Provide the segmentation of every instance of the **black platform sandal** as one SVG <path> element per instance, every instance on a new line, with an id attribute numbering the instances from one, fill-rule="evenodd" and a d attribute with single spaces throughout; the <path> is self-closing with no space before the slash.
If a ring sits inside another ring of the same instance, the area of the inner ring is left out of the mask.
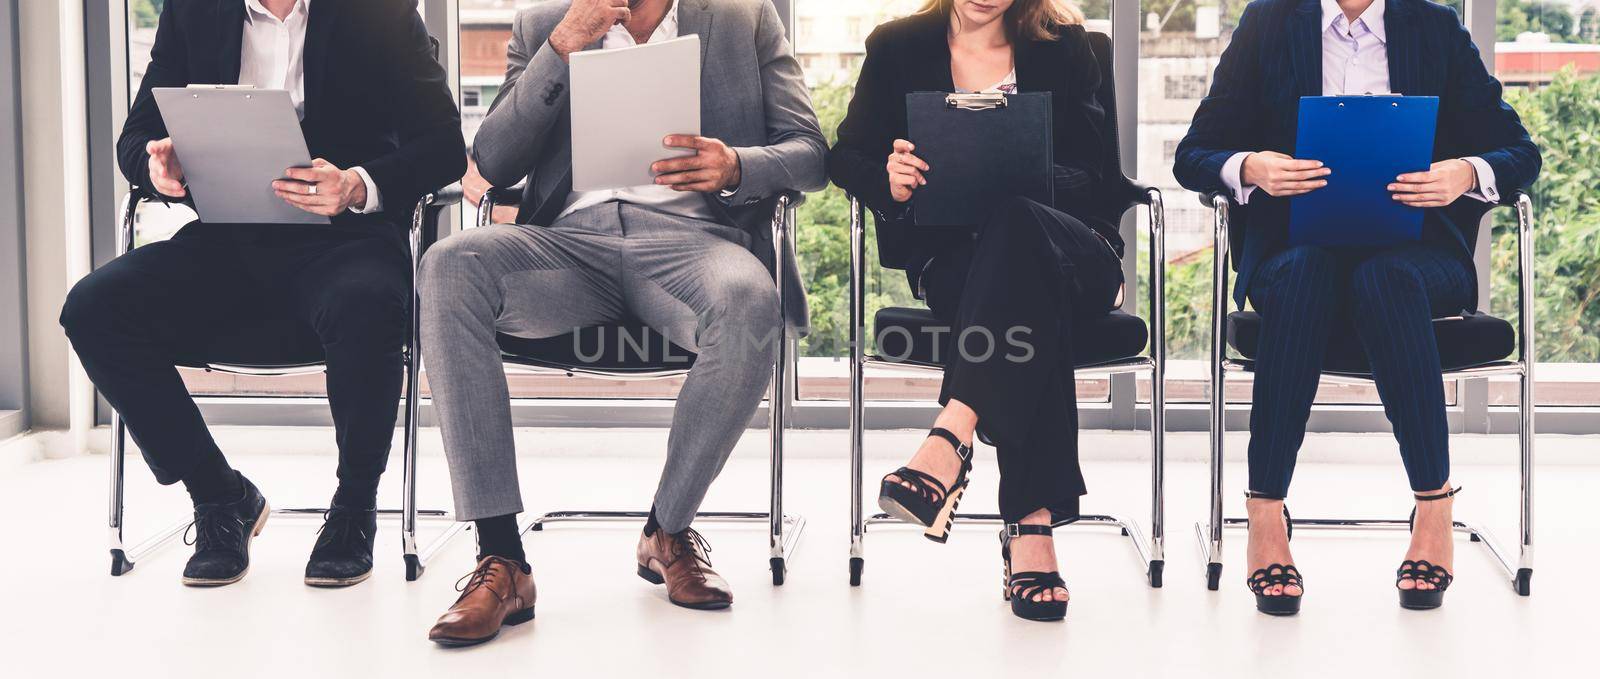
<path id="1" fill-rule="evenodd" d="M 946 542 L 953 522 L 953 516 L 968 484 L 968 476 L 972 466 L 973 451 L 971 445 L 962 443 L 952 432 L 936 426 L 929 433 L 929 437 L 941 437 L 953 446 L 961 464 L 957 477 L 949 488 L 929 474 L 903 466 L 884 478 L 881 485 L 878 504 L 885 512 L 904 521 L 927 527 L 925 537 L 941 544 Z M 898 477 L 898 481 L 890 480 L 889 476 Z M 911 488 L 906 487 L 902 482 L 912 484 Z"/>
<path id="2" fill-rule="evenodd" d="M 1066 589 L 1066 584 L 1058 571 L 1044 572 L 1035 571 L 1013 572 L 1011 567 L 1010 540 L 1023 535 L 1036 535 L 1051 536 L 1053 532 L 1052 526 L 1021 524 L 1008 524 L 999 533 L 1004 564 L 1003 597 L 1009 601 L 1013 614 L 1024 619 L 1036 621 L 1058 621 L 1063 619 L 1067 609 L 1068 601 L 1054 600 L 1034 600 L 1034 596 L 1057 588 Z"/>
<path id="3" fill-rule="evenodd" d="M 1425 560 L 1405 560 L 1396 572 L 1396 584 L 1401 607 L 1413 610 L 1431 610 L 1441 606 L 1445 592 L 1453 581 L 1453 575 L 1446 569 Z M 1452 497 L 1462 491 L 1462 487 L 1457 487 L 1447 492 L 1430 495 L 1413 495 L 1417 501 L 1436 501 Z M 1415 587 L 1411 589 L 1400 589 L 1399 585 L 1408 579 L 1416 583 L 1426 582 L 1432 585 L 1434 589 L 1422 590 Z M 1408 520 L 1408 530 L 1413 530 L 1416 512 L 1414 508 Z"/>
<path id="4" fill-rule="evenodd" d="M 1247 579 L 1247 586 L 1255 595 L 1258 612 L 1275 616 L 1288 616 L 1297 614 L 1300 610 L 1302 598 L 1305 590 L 1302 576 L 1294 565 L 1273 563 L 1264 568 L 1255 570 Z M 1274 586 L 1295 587 L 1301 589 L 1301 594 L 1295 595 L 1284 594 L 1269 595 L 1265 592 Z M 1286 540 L 1292 540 L 1292 518 L 1285 504 L 1283 511 L 1286 533 Z M 1245 494 L 1248 499 L 1283 499 L 1247 490 Z"/>

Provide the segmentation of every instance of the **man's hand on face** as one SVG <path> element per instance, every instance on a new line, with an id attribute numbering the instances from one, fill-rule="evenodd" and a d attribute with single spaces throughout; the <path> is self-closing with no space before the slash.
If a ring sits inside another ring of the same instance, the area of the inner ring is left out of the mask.
<path id="1" fill-rule="evenodd" d="M 550 45 L 564 60 L 573 52 L 579 51 L 600 38 L 614 25 L 626 22 L 631 16 L 628 0 L 573 0 L 563 19 L 548 37 Z"/>
<path id="2" fill-rule="evenodd" d="M 669 135 L 664 140 L 664 145 L 670 148 L 692 149 L 696 152 L 692 155 L 658 161 L 652 164 L 651 172 L 657 175 L 655 183 L 679 191 L 712 192 L 737 187 L 741 181 L 740 162 L 736 152 L 718 139 L 686 135 Z"/>
<path id="3" fill-rule="evenodd" d="M 176 154 L 173 142 L 169 137 L 160 140 L 148 142 L 146 149 L 150 157 L 148 170 L 151 187 L 163 195 L 174 198 L 186 198 L 186 190 L 183 171 Z"/>
<path id="4" fill-rule="evenodd" d="M 314 160 L 311 168 L 289 168 L 285 172 L 288 179 L 275 180 L 272 184 L 275 193 L 286 202 L 306 212 L 327 217 L 333 217 L 354 207 L 365 205 L 367 201 L 366 186 L 360 175 L 353 170 L 343 170 L 321 158 Z"/>

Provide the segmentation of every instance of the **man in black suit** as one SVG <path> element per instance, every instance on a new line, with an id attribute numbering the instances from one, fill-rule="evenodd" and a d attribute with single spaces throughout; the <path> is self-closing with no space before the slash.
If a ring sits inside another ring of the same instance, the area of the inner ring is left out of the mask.
<path id="1" fill-rule="evenodd" d="M 1250 568 L 1291 563 L 1283 518 L 1283 505 L 1331 336 L 1352 329 L 1362 344 L 1417 500 L 1416 529 L 1405 560 L 1418 568 L 1402 572 L 1399 589 L 1442 593 L 1452 562 L 1448 441 L 1440 358 L 1431 320 L 1477 308 L 1475 271 L 1470 253 L 1481 217 L 1497 201 L 1532 183 L 1540 169 L 1540 154 L 1453 10 L 1426 0 L 1258 0 L 1247 7 L 1217 67 L 1212 86 L 1178 148 L 1174 173 L 1184 188 L 1228 194 L 1238 204 L 1231 217 L 1242 232 L 1234 299 L 1242 309 L 1248 297 L 1261 319 L 1250 430 Z M 1337 249 L 1288 243 L 1289 198 L 1341 181 L 1338 168 L 1326 168 L 1314 158 L 1293 158 L 1300 96 L 1392 94 L 1439 97 L 1437 135 L 1430 169 L 1398 176 L 1387 188 L 1396 202 L 1425 210 L 1422 239 L 1393 247 Z M 1302 590 L 1297 581 L 1272 581 L 1260 594 L 1298 597 Z"/>
<path id="2" fill-rule="evenodd" d="M 118 143 L 118 162 L 127 179 L 148 197 L 165 202 L 188 200 L 183 171 L 152 95 L 152 88 L 202 84 L 235 84 L 290 91 L 314 163 L 312 168 L 287 170 L 288 179 L 272 184 L 279 197 L 304 211 L 332 218 L 328 226 L 189 224 L 170 240 L 138 248 L 90 274 L 71 290 L 60 318 L 89 376 L 125 422 L 159 482 L 184 484 L 195 505 L 195 553 L 184 570 L 184 584 L 209 587 L 237 582 L 248 570 L 250 540 L 267 516 L 267 503 L 255 485 L 231 468 L 214 441 L 173 364 L 214 361 L 229 338 L 247 337 L 263 318 L 294 321 L 321 345 L 339 450 L 338 487 L 306 571 L 307 585 L 353 585 L 371 574 L 377 480 L 385 468 L 402 386 L 401 348 L 407 333 L 411 280 L 403 228 L 418 197 L 463 175 L 465 150 L 457 110 L 414 0 L 167 0 L 163 8 L 149 66 Z"/>

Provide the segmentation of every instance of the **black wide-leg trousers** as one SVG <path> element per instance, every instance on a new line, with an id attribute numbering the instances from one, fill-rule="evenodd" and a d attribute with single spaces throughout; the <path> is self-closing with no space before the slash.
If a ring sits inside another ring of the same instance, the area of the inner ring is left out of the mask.
<path id="1" fill-rule="evenodd" d="M 321 227 L 277 225 L 209 225 L 195 221 L 169 240 L 145 245 L 110 262 L 81 280 L 68 295 L 60 320 L 92 382 L 123 418 L 159 483 L 175 484 L 211 456 L 222 456 L 174 365 L 212 361 L 220 339 L 252 336 L 247 329 L 267 318 L 306 323 L 324 348 L 328 393 L 338 442 L 340 494 L 367 504 L 385 467 L 395 425 L 403 378 L 401 352 L 406 334 L 411 281 L 409 259 L 400 238 Z"/>
<path id="2" fill-rule="evenodd" d="M 1086 492 L 1077 451 L 1078 422 L 1072 352 L 1074 328 L 1084 320 L 1108 313 L 1115 305 L 1123 281 L 1120 260 L 1107 241 L 1077 218 L 1025 198 L 1012 198 L 997 208 L 992 219 L 979 228 L 974 238 L 936 253 L 921 276 L 921 286 L 932 312 L 951 327 L 940 403 L 956 398 L 978 413 L 980 434 L 996 445 L 1001 476 L 999 494 L 1001 516 L 1013 523 L 1041 508 L 1049 508 L 1058 520 L 1078 515 L 1079 497 Z"/>

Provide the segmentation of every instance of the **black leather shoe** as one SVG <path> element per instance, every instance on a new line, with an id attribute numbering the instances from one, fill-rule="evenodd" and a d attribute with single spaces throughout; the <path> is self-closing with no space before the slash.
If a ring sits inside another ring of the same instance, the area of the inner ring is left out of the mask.
<path id="1" fill-rule="evenodd" d="M 249 569 L 249 549 L 252 538 L 260 533 L 270 512 L 267 501 L 254 484 L 240 474 L 244 489 L 242 498 L 231 502 L 198 504 L 195 508 L 195 519 L 188 530 L 193 532 L 193 538 L 189 540 L 187 531 L 185 543 L 195 545 L 195 552 L 184 569 L 182 583 L 189 586 L 210 587 L 231 584 L 243 578 Z"/>
<path id="2" fill-rule="evenodd" d="M 360 583 L 369 577 L 372 569 L 374 542 L 376 531 L 376 512 L 370 509 L 362 510 L 334 505 L 325 515 L 325 519 L 306 569 L 305 584 L 317 587 L 343 587 Z"/>

